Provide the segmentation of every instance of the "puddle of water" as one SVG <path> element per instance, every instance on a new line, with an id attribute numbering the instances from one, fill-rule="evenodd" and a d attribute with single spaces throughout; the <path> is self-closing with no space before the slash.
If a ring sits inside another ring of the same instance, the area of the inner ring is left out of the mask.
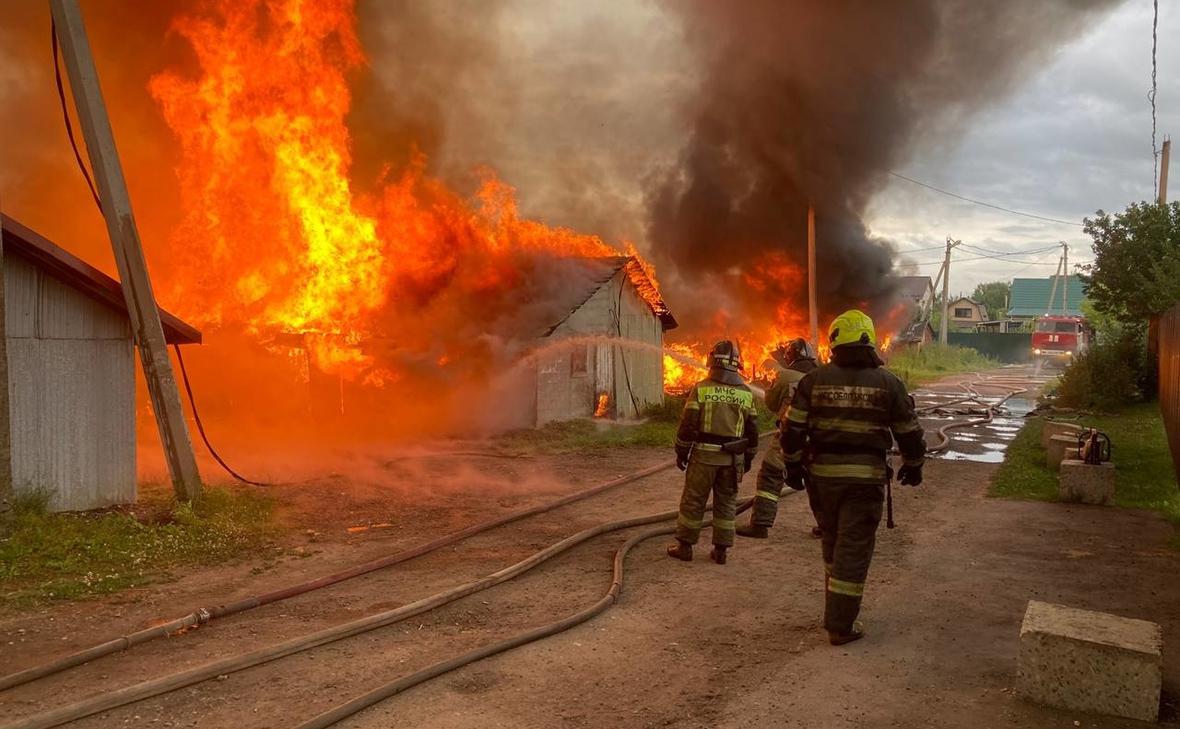
<path id="1" fill-rule="evenodd" d="M 961 451 L 946 450 L 935 456 L 947 460 L 980 462 L 981 463 L 999 463 L 1003 461 L 1004 455 L 1003 450 L 995 451 L 990 451 L 978 454 L 959 452 Z"/>
<path id="2" fill-rule="evenodd" d="M 979 445 L 983 448 L 995 451 L 1004 451 L 1008 445 L 1005 443 L 983 443 Z"/>

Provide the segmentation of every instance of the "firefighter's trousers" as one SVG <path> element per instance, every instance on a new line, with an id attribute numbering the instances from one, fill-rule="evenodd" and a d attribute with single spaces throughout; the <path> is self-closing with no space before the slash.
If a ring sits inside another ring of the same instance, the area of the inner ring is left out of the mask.
<path id="1" fill-rule="evenodd" d="M 785 463 L 778 433 L 771 438 L 771 443 L 760 466 L 757 476 L 751 523 L 758 526 L 770 527 L 774 524 L 780 499 L 785 482 Z"/>
<path id="2" fill-rule="evenodd" d="M 877 528 L 882 516 L 884 499 L 884 484 L 859 484 L 835 483 L 813 478 L 808 481 L 807 491 L 810 505 L 819 524 L 823 525 L 822 550 L 826 578 L 825 627 L 828 631 L 840 634 L 849 634 L 859 613 L 866 580 L 874 549 Z"/>
<path id="3" fill-rule="evenodd" d="M 694 544 L 698 542 L 707 502 L 711 492 L 713 497 L 712 524 L 712 539 L 714 546 L 733 546 L 735 533 L 735 519 L 740 465 L 712 465 L 693 459 L 687 467 L 677 523 L 676 538 L 685 543 Z"/>

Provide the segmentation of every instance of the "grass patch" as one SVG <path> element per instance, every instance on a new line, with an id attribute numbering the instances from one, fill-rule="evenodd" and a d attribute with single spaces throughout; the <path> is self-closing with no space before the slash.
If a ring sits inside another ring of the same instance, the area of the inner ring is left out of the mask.
<path id="1" fill-rule="evenodd" d="M 887 368 L 903 380 L 907 387 L 911 389 L 949 374 L 994 368 L 1000 365 L 999 361 L 983 355 L 976 350 L 968 347 L 954 346 L 943 347 L 931 342 L 920 349 L 912 347 L 905 347 L 895 352 L 887 353 Z"/>
<path id="2" fill-rule="evenodd" d="M 1158 512 L 1174 523 L 1180 524 L 1180 496 L 1161 416 L 1156 403 L 1141 403 L 1128 406 L 1116 414 L 1086 415 L 1079 420 L 1082 425 L 1096 428 L 1108 435 L 1113 443 L 1113 459 L 1117 469 L 1116 504 L 1121 507 L 1145 509 Z M 1057 499 L 1057 474 L 1046 467 L 1044 450 L 1039 446 L 1043 421 L 1038 418 L 1029 421 L 1010 445 L 1004 462 L 998 471 L 990 493 L 995 496 L 1050 500 Z"/>
<path id="3" fill-rule="evenodd" d="M 627 447 L 672 447 L 685 401 L 684 397 L 666 396 L 662 404 L 650 406 L 645 410 L 643 423 L 623 424 L 585 419 L 551 422 L 540 428 L 515 430 L 497 436 L 495 440 L 498 446 L 504 450 L 546 453 L 559 453 Z M 759 431 L 763 433 L 773 429 L 773 416 L 756 397 L 759 414 Z"/>
<path id="4" fill-rule="evenodd" d="M 1040 443 L 1044 424 L 1042 418 L 1030 418 L 1007 447 L 1004 460 L 997 472 L 990 491 L 991 496 L 1021 498 L 1036 500 L 1053 501 L 1057 499 L 1057 475 L 1046 466 L 1046 454 Z"/>
<path id="5" fill-rule="evenodd" d="M 254 491 L 225 488 L 208 488 L 198 505 L 174 501 L 165 489 L 151 490 L 130 508 L 88 513 L 50 513 L 47 508 L 48 498 L 36 494 L 19 496 L 8 511 L 0 515 L 0 607 L 36 604 L 49 600 L 88 598 L 169 579 L 169 570 L 183 565 L 220 563 L 266 545 L 277 532 L 272 520 L 273 503 L 270 497 Z"/>

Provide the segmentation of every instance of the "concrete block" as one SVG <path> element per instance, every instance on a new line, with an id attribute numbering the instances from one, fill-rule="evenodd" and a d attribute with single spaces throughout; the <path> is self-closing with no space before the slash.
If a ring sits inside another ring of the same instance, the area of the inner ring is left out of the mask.
<path id="1" fill-rule="evenodd" d="M 1090 465 L 1081 460 L 1065 459 L 1060 462 L 1059 485 L 1059 497 L 1062 501 L 1101 505 L 1113 505 L 1116 488 L 1116 475 L 1114 463 L 1107 462 L 1096 465 Z"/>
<path id="2" fill-rule="evenodd" d="M 1017 693 L 1033 701 L 1061 708 L 1123 717 L 1152 722 L 1158 719 L 1162 673 L 1162 630 L 1156 623 L 1030 600 L 1021 629 L 1018 659 Z"/>
<path id="3" fill-rule="evenodd" d="M 1050 437 L 1057 435 L 1073 435 L 1075 438 L 1082 431 L 1082 426 L 1075 423 L 1062 421 L 1046 420 L 1043 426 L 1041 440 L 1042 447 L 1048 450 Z"/>
<path id="4" fill-rule="evenodd" d="M 1063 459 L 1078 459 L 1078 441 L 1075 435 L 1055 435 L 1050 438 L 1046 453 L 1046 460 L 1048 468 L 1052 470 L 1058 470 Z"/>

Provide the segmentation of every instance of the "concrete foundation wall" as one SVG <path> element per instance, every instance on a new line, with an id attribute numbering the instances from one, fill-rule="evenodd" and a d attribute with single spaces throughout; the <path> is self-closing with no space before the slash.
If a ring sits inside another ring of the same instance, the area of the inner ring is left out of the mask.
<path id="1" fill-rule="evenodd" d="M 52 492 L 51 507 L 56 510 L 82 510 L 135 501 L 136 488 L 134 351 L 127 317 L 98 303 L 17 256 L 3 258 L 5 339 L 8 370 L 8 425 L 11 441 L 12 484 L 16 493 L 40 488 Z"/>

